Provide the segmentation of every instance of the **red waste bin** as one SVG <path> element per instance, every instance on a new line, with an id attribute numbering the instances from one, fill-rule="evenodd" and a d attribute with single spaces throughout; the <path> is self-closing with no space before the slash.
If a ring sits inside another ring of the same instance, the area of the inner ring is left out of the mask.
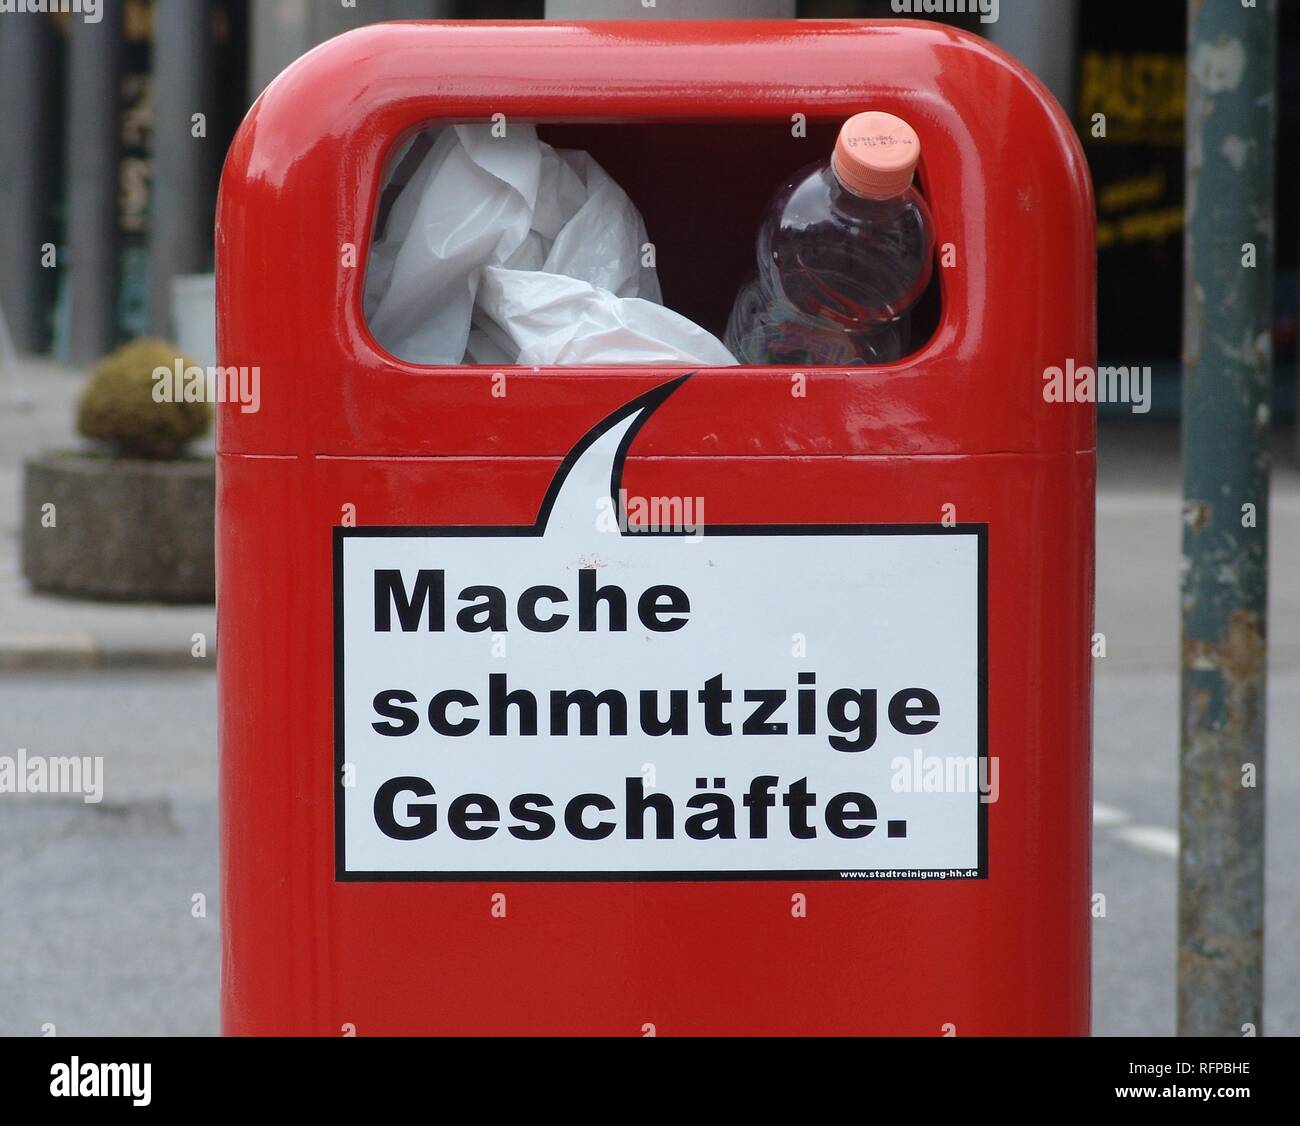
<path id="1" fill-rule="evenodd" d="M 375 26 L 334 39 L 293 64 L 256 102 L 224 167 L 217 227 L 219 363 L 260 370 L 260 409 L 222 405 L 218 433 L 218 577 L 224 1028 L 231 1034 L 1085 1034 L 1089 1028 L 1090 713 L 1095 435 L 1092 404 L 1043 393 L 1049 368 L 1094 364 L 1094 224 L 1088 174 L 1071 126 L 1041 85 L 1010 58 L 972 35 L 920 22 L 415 23 Z M 787 173 L 827 154 L 838 123 L 867 107 L 897 113 L 916 127 L 939 247 L 934 332 L 916 354 L 886 368 L 418 367 L 382 352 L 361 311 L 365 263 L 389 158 L 412 131 L 440 122 L 533 122 L 547 141 L 592 152 L 644 212 L 668 303 L 716 332 L 747 267 L 761 206 Z M 633 508 L 663 498 L 673 527 L 638 525 Z M 591 487 L 614 507 L 593 512 Z"/>

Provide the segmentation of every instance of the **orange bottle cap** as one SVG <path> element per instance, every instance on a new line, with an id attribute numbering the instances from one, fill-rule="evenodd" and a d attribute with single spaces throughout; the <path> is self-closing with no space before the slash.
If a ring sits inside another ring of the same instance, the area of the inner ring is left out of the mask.
<path id="1" fill-rule="evenodd" d="M 904 120 L 887 112 L 871 111 L 857 114 L 846 120 L 840 130 L 831 161 L 832 170 L 842 185 L 855 194 L 869 198 L 886 199 L 900 195 L 911 183 L 920 155 L 920 141 L 914 129 Z"/>

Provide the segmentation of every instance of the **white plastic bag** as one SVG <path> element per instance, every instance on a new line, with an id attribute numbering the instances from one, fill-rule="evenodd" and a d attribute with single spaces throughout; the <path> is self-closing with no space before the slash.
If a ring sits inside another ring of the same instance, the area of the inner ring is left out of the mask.
<path id="1" fill-rule="evenodd" d="M 516 353 L 518 364 L 584 364 L 622 362 L 723 366 L 737 363 L 721 342 L 688 319 L 649 300 L 637 297 L 616 298 L 611 292 L 578 279 L 555 274 L 486 267 L 479 286 L 478 303 L 484 334 L 497 349 L 495 355 Z M 484 359 L 477 362 L 498 363 L 498 359 Z"/>
<path id="2" fill-rule="evenodd" d="M 494 137 L 486 125 L 458 125 L 432 132 L 433 144 L 393 203 L 382 238 L 373 247 L 365 288 L 365 310 L 374 338 L 391 353 L 410 362 L 433 365 L 482 364 L 670 363 L 728 365 L 736 362 L 718 339 L 663 305 L 655 271 L 640 264 L 648 233 L 632 201 L 589 154 L 557 150 L 539 141 L 532 126 L 512 125 L 506 137 Z"/>

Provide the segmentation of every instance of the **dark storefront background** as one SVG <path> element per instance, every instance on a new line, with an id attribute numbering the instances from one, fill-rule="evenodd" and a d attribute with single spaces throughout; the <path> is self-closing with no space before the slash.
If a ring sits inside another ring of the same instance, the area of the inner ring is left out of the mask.
<path id="1" fill-rule="evenodd" d="M 1075 122 L 1092 170 L 1097 204 L 1099 275 L 1098 308 L 1099 352 L 1104 363 L 1152 365 L 1155 385 L 1154 415 L 1177 413 L 1181 340 L 1186 54 L 1185 5 L 1178 0 L 1136 4 L 1119 0 L 1089 0 L 1081 5 Z M 1281 0 L 1279 151 L 1276 213 L 1277 287 L 1275 324 L 1276 406 L 1281 414 L 1294 408 L 1296 356 L 1296 288 L 1300 162 L 1287 158 L 1300 139 L 1300 2 Z M 1093 137 L 1093 114 L 1106 115 L 1106 138 Z"/>
<path id="2" fill-rule="evenodd" d="M 1151 365 L 1155 378 L 1155 416 L 1178 412 L 1182 276 L 1185 61 L 1185 5 L 1183 0 L 1082 0 L 1077 35 L 1071 112 L 1094 175 L 1098 215 L 1100 360 L 1104 363 Z M 124 5 L 123 72 L 119 97 L 118 286 L 114 322 L 120 340 L 149 331 L 149 230 L 153 175 L 153 0 L 114 0 Z M 1281 24 L 1276 324 L 1277 404 L 1280 414 L 1292 412 L 1295 396 L 1299 162 L 1286 157 L 1300 140 L 1300 0 L 1280 0 Z M 217 0 L 213 5 L 214 68 L 208 135 L 214 159 L 211 196 L 203 205 L 212 211 L 219 160 L 248 104 L 251 63 L 250 0 Z M 51 193 L 42 235 L 64 258 L 68 160 L 61 145 L 51 145 L 40 159 L 50 162 Z M 50 291 L 42 294 L 45 346 L 62 355 L 68 331 L 65 270 L 45 270 L 36 281 Z M 892 17 L 890 0 L 803 0 L 798 11 L 805 18 Z M 463 18 L 541 18 L 543 0 L 462 0 L 457 13 Z M 48 43 L 61 82 L 67 84 L 68 17 L 59 17 Z M 64 99 L 54 97 L 41 108 L 50 137 L 66 136 Z M 976 32 L 988 30 L 975 13 L 929 16 Z M 1014 18 L 1014 0 L 1003 0 L 1000 19 Z M 1095 135 L 1095 114 L 1105 114 L 1105 137 Z"/>

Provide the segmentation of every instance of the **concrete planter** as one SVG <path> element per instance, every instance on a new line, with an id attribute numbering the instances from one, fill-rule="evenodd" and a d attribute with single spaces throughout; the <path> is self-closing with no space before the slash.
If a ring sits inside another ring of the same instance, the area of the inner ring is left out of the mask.
<path id="1" fill-rule="evenodd" d="M 131 460 L 54 453 L 29 460 L 24 465 L 22 548 L 23 572 L 37 591 L 101 600 L 212 603 L 215 591 L 214 538 L 215 482 L 214 463 L 209 459 L 166 461 Z M 47 517 L 47 504 L 54 504 L 52 528 Z"/>

